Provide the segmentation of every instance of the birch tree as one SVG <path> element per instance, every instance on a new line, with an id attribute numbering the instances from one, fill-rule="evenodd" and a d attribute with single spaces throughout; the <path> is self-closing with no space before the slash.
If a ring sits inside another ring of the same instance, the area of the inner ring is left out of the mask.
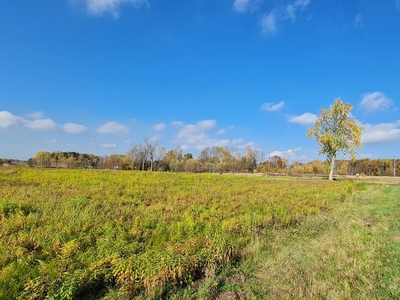
<path id="1" fill-rule="evenodd" d="M 355 148 L 362 148 L 361 135 L 363 128 L 355 118 L 351 115 L 352 105 L 349 103 L 344 104 L 340 98 L 331 105 L 329 109 L 322 109 L 318 118 L 317 119 L 313 128 L 308 130 L 307 136 L 315 139 L 320 148 L 319 150 L 319 154 L 325 154 L 331 165 L 329 176 L 329 180 L 333 180 L 333 173 L 337 156 L 337 154 L 341 152 L 344 154 L 349 153 L 352 160 L 354 160 L 356 151 Z"/>

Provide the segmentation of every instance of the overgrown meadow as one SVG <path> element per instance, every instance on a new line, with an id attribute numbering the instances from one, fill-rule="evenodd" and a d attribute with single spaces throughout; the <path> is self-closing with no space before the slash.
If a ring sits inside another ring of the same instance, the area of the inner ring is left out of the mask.
<path id="1" fill-rule="evenodd" d="M 249 246 L 261 239 L 267 242 L 278 232 L 297 227 L 308 218 L 329 211 L 332 205 L 343 202 L 351 194 L 354 187 L 352 182 L 329 182 L 325 180 L 301 179 L 279 180 L 262 177 L 210 174 L 185 174 L 150 172 L 5 168 L 0 170 L 0 299 L 7 299 L 126 299 L 139 298 L 148 299 L 171 298 L 175 294 L 190 287 L 190 294 L 198 297 L 200 283 L 211 274 L 221 274 L 240 265 L 242 261 L 248 260 Z M 206 294 L 205 298 L 216 298 L 218 294 Z"/>

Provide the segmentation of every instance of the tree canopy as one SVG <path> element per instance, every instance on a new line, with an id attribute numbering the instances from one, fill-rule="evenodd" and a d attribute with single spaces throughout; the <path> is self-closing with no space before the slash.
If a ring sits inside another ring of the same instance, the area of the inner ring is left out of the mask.
<path id="1" fill-rule="evenodd" d="M 308 130 L 307 136 L 315 139 L 320 147 L 319 152 L 320 154 L 324 154 L 331 163 L 331 170 L 329 175 L 329 179 L 332 180 L 335 161 L 338 153 L 341 152 L 344 154 L 349 153 L 353 161 L 355 158 L 356 148 L 362 148 L 361 135 L 363 128 L 355 118 L 351 115 L 352 105 L 349 103 L 344 104 L 339 97 L 330 107 L 329 109 L 322 109 L 319 116 L 316 121 L 313 128 Z"/>

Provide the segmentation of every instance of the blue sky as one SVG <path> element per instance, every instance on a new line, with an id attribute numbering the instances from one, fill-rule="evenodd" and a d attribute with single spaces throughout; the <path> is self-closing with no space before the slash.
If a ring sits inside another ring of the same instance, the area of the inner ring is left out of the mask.
<path id="1" fill-rule="evenodd" d="M 360 156 L 374 158 L 400 156 L 400 117 L 398 109 L 400 98 L 400 0 L 368 0 L 340 1 L 292 0 L 285 1 L 263 0 L 195 0 L 191 1 L 121 0 L 77 0 L 37 1 L 15 0 L 0 2 L 0 157 L 27 159 L 39 151 L 72 151 L 102 155 L 125 152 L 133 144 L 140 143 L 145 135 L 169 149 L 180 147 L 196 156 L 206 146 L 221 145 L 244 151 L 246 145 L 293 160 L 304 161 L 320 158 L 315 141 L 306 137 L 307 129 L 311 127 L 321 108 L 328 108 L 338 97 L 354 106 L 353 114 L 365 128 Z"/>

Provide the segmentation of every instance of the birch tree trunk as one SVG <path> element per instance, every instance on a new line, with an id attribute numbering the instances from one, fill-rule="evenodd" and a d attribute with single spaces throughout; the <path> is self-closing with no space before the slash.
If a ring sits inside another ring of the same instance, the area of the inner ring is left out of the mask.
<path id="1" fill-rule="evenodd" d="M 335 161 L 335 157 L 332 157 L 331 162 L 331 167 L 329 176 L 329 180 L 333 180 L 333 176 Z"/>

